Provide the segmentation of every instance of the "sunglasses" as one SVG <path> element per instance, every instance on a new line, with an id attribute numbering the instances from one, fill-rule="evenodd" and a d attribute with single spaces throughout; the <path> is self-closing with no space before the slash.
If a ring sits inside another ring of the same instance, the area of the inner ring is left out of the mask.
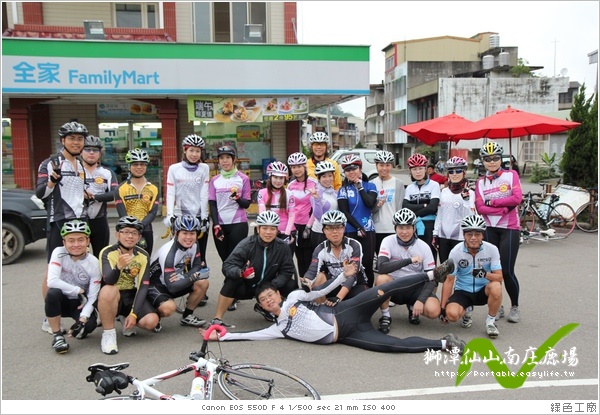
<path id="1" fill-rule="evenodd" d="M 485 162 L 495 162 L 500 161 L 501 157 L 497 156 L 493 156 L 495 157 L 484 157 L 483 160 Z"/>
<path id="2" fill-rule="evenodd" d="M 448 173 L 451 174 L 460 174 L 464 172 L 464 170 L 462 169 L 455 169 L 451 170 L 448 170 Z"/>
<path id="3" fill-rule="evenodd" d="M 359 168 L 359 166 L 355 165 L 351 165 L 346 167 L 345 166 L 344 171 L 351 171 L 355 170 Z"/>
<path id="4" fill-rule="evenodd" d="M 86 152 L 95 153 L 99 153 L 100 151 L 100 149 L 92 147 L 87 147 L 83 149 Z"/>

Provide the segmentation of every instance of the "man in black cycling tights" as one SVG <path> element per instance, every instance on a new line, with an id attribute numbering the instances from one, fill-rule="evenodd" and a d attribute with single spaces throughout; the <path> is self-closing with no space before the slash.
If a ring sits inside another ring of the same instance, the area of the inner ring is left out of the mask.
<path id="1" fill-rule="evenodd" d="M 261 330 L 239 333 L 227 333 L 218 339 L 216 331 L 211 334 L 211 340 L 229 341 L 244 340 L 264 340 L 286 338 L 312 343 L 323 344 L 340 343 L 372 351 L 395 353 L 415 353 L 430 350 L 445 350 L 451 353 L 462 354 L 466 345 L 453 334 L 449 334 L 438 340 L 434 340 L 417 337 L 399 338 L 381 333 L 371 323 L 371 317 L 388 297 L 409 292 L 429 281 L 444 282 L 447 275 L 455 270 L 453 260 L 448 260 L 431 271 L 420 273 L 371 288 L 346 301 L 340 302 L 333 307 L 315 304 L 312 300 L 328 294 L 350 276 L 355 275 L 358 266 L 353 262 L 344 261 L 344 271 L 327 287 L 318 291 L 305 292 L 301 290 L 293 291 L 284 302 L 281 294 L 276 287 L 268 283 L 261 286 L 257 291 L 257 298 L 262 307 L 278 317 L 276 324 Z M 204 335 L 204 330 L 200 328 L 200 334 Z"/>

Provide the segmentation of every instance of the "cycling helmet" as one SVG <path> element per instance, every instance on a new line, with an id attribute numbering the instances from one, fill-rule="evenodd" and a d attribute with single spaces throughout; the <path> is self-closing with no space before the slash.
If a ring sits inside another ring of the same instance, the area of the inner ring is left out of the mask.
<path id="1" fill-rule="evenodd" d="M 257 216 L 256 222 L 257 226 L 274 226 L 278 227 L 280 224 L 280 218 L 278 214 L 272 211 L 264 211 Z"/>
<path id="2" fill-rule="evenodd" d="M 341 225 L 346 226 L 347 220 L 346 216 L 342 212 L 338 210 L 330 210 L 323 214 L 320 221 L 323 226 L 328 225 L 332 226 L 337 225 Z"/>
<path id="3" fill-rule="evenodd" d="M 200 222 L 197 218 L 191 215 L 185 215 L 181 216 L 177 216 L 172 225 L 173 231 L 177 232 L 181 230 L 190 231 L 200 231 L 200 226 L 201 228 Z"/>
<path id="4" fill-rule="evenodd" d="M 428 163 L 427 157 L 422 154 L 418 153 L 416 153 L 411 156 L 407 159 L 407 164 L 409 168 L 418 167 L 425 167 L 429 164 Z"/>
<path id="5" fill-rule="evenodd" d="M 303 153 L 297 152 L 292 154 L 288 157 L 288 158 L 287 162 L 289 166 L 298 165 L 303 165 L 307 163 L 307 158 Z"/>
<path id="6" fill-rule="evenodd" d="M 144 150 L 137 148 L 128 151 L 126 155 L 125 159 L 128 164 L 131 164 L 135 162 L 140 162 L 149 163 L 149 158 L 148 153 Z"/>
<path id="7" fill-rule="evenodd" d="M 316 132 L 309 137 L 309 142 L 310 144 L 315 143 L 329 143 L 329 137 L 326 133 L 322 132 Z"/>
<path id="8" fill-rule="evenodd" d="M 481 157 L 485 157 L 495 155 L 502 155 L 503 153 L 503 147 L 496 142 L 490 141 L 489 141 L 483 145 L 480 150 L 480 155 Z"/>
<path id="9" fill-rule="evenodd" d="M 185 137 L 182 142 L 182 145 L 184 148 L 189 147 L 196 147 L 203 148 L 205 147 L 205 143 L 203 139 L 199 136 L 195 134 L 192 134 Z"/>
<path id="10" fill-rule="evenodd" d="M 319 176 L 327 172 L 332 172 L 332 173 L 336 171 L 336 168 L 331 162 L 327 161 L 321 161 L 317 163 L 317 164 L 314 171 L 315 175 Z"/>
<path id="11" fill-rule="evenodd" d="M 143 230 L 144 226 L 136 217 L 132 216 L 124 216 L 119 219 L 116 226 L 116 230 L 119 231 L 124 228 L 134 228 L 140 232 Z"/>
<path id="12" fill-rule="evenodd" d="M 60 128 L 58 132 L 60 138 L 63 138 L 71 134 L 79 134 L 84 136 L 84 137 L 88 135 L 88 130 L 84 125 L 74 121 L 63 124 Z"/>
<path id="13" fill-rule="evenodd" d="M 477 231 L 484 232 L 487 226 L 484 219 L 481 215 L 475 214 L 467 216 L 461 221 L 461 228 L 463 232 L 473 231 Z"/>
<path id="14" fill-rule="evenodd" d="M 75 233 L 82 233 L 89 237 L 91 233 L 90 227 L 87 222 L 85 222 L 78 220 L 72 220 L 63 224 L 60 233 L 62 238 L 65 238 L 68 234 Z"/>
<path id="15" fill-rule="evenodd" d="M 232 147 L 228 146 L 222 146 L 224 147 L 219 147 L 217 151 L 217 157 L 221 156 L 219 155 L 225 154 L 230 155 L 234 160 L 236 157 L 236 153 L 235 151 Z"/>
<path id="16" fill-rule="evenodd" d="M 457 168 L 466 169 L 467 167 L 467 161 L 460 157 L 456 157 L 456 156 L 451 158 L 447 161 L 445 166 L 446 170 Z"/>
<path id="17" fill-rule="evenodd" d="M 287 166 L 283 163 L 278 161 L 274 161 L 267 166 L 266 172 L 268 176 L 287 177 L 288 177 L 288 170 Z"/>
<path id="18" fill-rule="evenodd" d="M 347 154 L 341 158 L 340 163 L 342 167 L 342 169 L 346 169 L 348 167 L 353 165 L 355 166 L 362 167 L 362 162 L 359 156 L 355 154 Z"/>
<path id="19" fill-rule="evenodd" d="M 377 152 L 374 158 L 375 163 L 393 163 L 393 162 L 395 158 L 393 154 L 394 153 L 392 153 L 388 151 L 377 151 Z"/>
<path id="20" fill-rule="evenodd" d="M 417 220 L 416 216 L 409 208 L 404 208 L 399 210 L 394 214 L 393 219 L 393 223 L 396 227 L 396 225 L 415 225 Z"/>
<path id="21" fill-rule="evenodd" d="M 85 137 L 84 147 L 92 147 L 100 149 L 104 148 L 103 147 L 102 140 L 98 137 L 91 135 L 89 135 Z"/>

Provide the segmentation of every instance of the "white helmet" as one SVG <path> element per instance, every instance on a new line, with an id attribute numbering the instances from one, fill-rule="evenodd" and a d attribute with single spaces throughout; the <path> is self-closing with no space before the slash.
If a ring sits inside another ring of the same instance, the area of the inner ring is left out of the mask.
<path id="1" fill-rule="evenodd" d="M 483 216 L 477 214 L 473 214 L 465 217 L 461 222 L 461 228 L 463 232 L 476 231 L 484 232 L 486 230 L 487 226 L 483 217 Z"/>
<path id="2" fill-rule="evenodd" d="M 388 151 L 377 151 L 377 152 L 374 158 L 375 163 L 392 163 L 394 160 L 394 154 Z"/>
<path id="3" fill-rule="evenodd" d="M 287 164 L 290 166 L 299 165 L 303 165 L 307 163 L 307 158 L 303 153 L 297 152 L 292 154 L 288 157 Z"/>
<path id="4" fill-rule="evenodd" d="M 445 168 L 448 170 L 455 168 L 466 169 L 467 167 L 467 161 L 464 159 L 460 157 L 455 156 L 450 159 L 446 162 Z"/>
<path id="5" fill-rule="evenodd" d="M 199 136 L 195 134 L 192 134 L 187 136 L 183 139 L 182 144 L 183 147 L 187 147 L 189 146 L 203 148 L 205 147 L 205 143 L 203 139 Z"/>
<path id="6" fill-rule="evenodd" d="M 257 217 L 256 222 L 257 226 L 274 226 L 278 227 L 280 224 L 280 218 L 278 214 L 272 211 L 265 211 L 256 216 Z"/>
<path id="7" fill-rule="evenodd" d="M 417 218 L 414 212 L 407 208 L 404 208 L 399 210 L 394 214 L 393 219 L 393 223 L 396 227 L 396 225 L 416 225 Z"/>
<path id="8" fill-rule="evenodd" d="M 329 143 L 329 137 L 326 133 L 322 132 L 316 132 L 309 137 L 309 142 L 310 144 L 315 143 Z"/>
<path id="9" fill-rule="evenodd" d="M 267 166 L 266 172 L 268 176 L 288 177 L 288 170 L 287 166 L 283 163 L 279 161 L 274 161 Z"/>
<path id="10" fill-rule="evenodd" d="M 489 141 L 483 145 L 480 150 L 480 155 L 482 158 L 484 157 L 496 155 L 502 155 L 504 151 L 502 146 L 500 145 L 496 142 L 492 141 Z"/>
<path id="11" fill-rule="evenodd" d="M 144 150 L 138 148 L 134 148 L 136 149 L 129 150 L 126 155 L 125 159 L 128 164 L 131 164 L 135 162 L 140 162 L 149 163 L 149 158 L 148 153 Z"/>
<path id="12" fill-rule="evenodd" d="M 341 225 L 346 226 L 347 220 L 346 216 L 342 212 L 338 210 L 330 210 L 323 214 L 320 221 L 323 226 L 328 225 Z"/>
<path id="13" fill-rule="evenodd" d="M 63 239 L 69 234 L 74 233 L 82 233 L 89 237 L 91 233 L 90 227 L 87 222 L 82 221 L 78 220 L 70 220 L 72 221 L 65 222 L 62 227 L 60 233 Z"/>
<path id="14" fill-rule="evenodd" d="M 336 171 L 336 168 L 331 162 L 327 161 L 319 161 L 315 167 L 315 168 L 314 172 L 317 177 L 327 172 L 332 172 L 332 173 Z"/>

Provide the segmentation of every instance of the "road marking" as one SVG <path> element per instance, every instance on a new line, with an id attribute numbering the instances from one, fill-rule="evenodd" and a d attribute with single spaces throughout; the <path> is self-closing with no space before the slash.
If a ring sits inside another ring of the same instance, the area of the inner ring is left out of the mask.
<path id="1" fill-rule="evenodd" d="M 480 385 L 440 387 L 389 391 L 359 393 L 332 395 L 321 395 L 321 399 L 326 400 L 355 400 L 378 399 L 385 399 L 403 397 L 445 394 L 498 390 L 505 390 L 505 388 L 496 383 L 490 383 Z M 575 379 L 571 380 L 533 381 L 524 383 L 519 389 L 528 388 L 557 387 L 555 386 L 595 386 L 599 385 L 599 379 Z"/>

